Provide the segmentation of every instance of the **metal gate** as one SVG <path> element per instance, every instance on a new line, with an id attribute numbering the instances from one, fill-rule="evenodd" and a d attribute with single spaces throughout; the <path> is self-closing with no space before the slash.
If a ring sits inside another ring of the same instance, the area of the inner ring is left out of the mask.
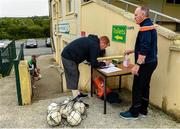
<path id="1" fill-rule="evenodd" d="M 0 48 L 0 73 L 2 77 L 7 76 L 9 75 L 13 65 L 13 61 L 16 57 L 16 52 L 15 41 L 13 41 L 9 43 L 6 47 L 2 48 Z"/>
<path id="2" fill-rule="evenodd" d="M 14 59 L 14 66 L 16 81 L 16 87 L 18 100 L 18 104 L 21 105 L 22 105 L 21 89 L 20 81 L 19 72 L 19 62 L 22 60 L 24 60 L 24 49 L 23 51 L 24 47 L 24 44 L 21 44 L 20 50 L 16 59 Z"/>

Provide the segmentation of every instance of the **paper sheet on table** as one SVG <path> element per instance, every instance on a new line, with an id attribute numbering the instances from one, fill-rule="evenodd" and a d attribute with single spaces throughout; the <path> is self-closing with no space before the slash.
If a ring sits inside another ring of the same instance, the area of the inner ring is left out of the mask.
<path id="1" fill-rule="evenodd" d="M 102 69 L 111 67 L 115 67 L 115 65 L 111 63 L 108 65 L 100 67 L 102 68 Z"/>
<path id="2" fill-rule="evenodd" d="M 5 44 L 0 42 L 0 47 L 4 47 L 5 45 Z"/>
<path id="3" fill-rule="evenodd" d="M 114 67 L 111 67 L 100 69 L 102 72 L 108 73 L 115 72 L 123 70 L 119 68 L 112 66 Z"/>

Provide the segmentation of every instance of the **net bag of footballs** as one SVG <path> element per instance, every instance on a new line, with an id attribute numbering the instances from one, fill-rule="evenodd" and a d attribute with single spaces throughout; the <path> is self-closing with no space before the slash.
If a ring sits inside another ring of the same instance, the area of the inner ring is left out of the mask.
<path id="1" fill-rule="evenodd" d="M 86 108 L 84 103 L 82 102 L 75 102 L 73 106 L 74 110 L 77 111 L 82 114 L 85 112 L 85 108 Z"/>
<path id="2" fill-rule="evenodd" d="M 81 117 L 81 113 L 80 113 L 77 111 L 72 111 L 68 117 L 67 118 L 67 122 L 72 126 L 74 126 L 79 125 L 82 119 Z"/>
<path id="3" fill-rule="evenodd" d="M 55 127 L 53 126 L 57 126 L 60 125 L 61 121 L 61 114 L 57 111 L 54 111 L 50 112 L 47 116 L 47 122 L 49 125 Z"/>
<path id="4" fill-rule="evenodd" d="M 48 114 L 53 111 L 58 111 L 60 108 L 58 104 L 56 103 L 51 103 L 47 108 L 47 112 Z"/>
<path id="5" fill-rule="evenodd" d="M 60 114 L 61 114 L 63 118 L 68 118 L 66 117 L 70 115 L 69 114 L 73 111 L 73 102 L 67 102 L 69 103 L 62 104 L 60 107 Z"/>
<path id="6" fill-rule="evenodd" d="M 83 120 L 87 117 L 86 107 L 84 103 L 80 100 L 68 98 L 65 99 L 65 100 L 58 104 L 56 103 L 52 103 L 48 106 L 47 110 L 48 108 L 47 122 L 50 126 L 54 127 L 59 125 L 63 127 L 68 126 L 75 126 L 79 125 L 82 121 Z"/>

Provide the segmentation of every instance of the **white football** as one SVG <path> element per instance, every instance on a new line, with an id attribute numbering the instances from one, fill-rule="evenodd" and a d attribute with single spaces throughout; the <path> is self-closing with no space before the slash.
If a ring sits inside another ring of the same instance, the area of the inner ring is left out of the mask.
<path id="1" fill-rule="evenodd" d="M 57 103 L 51 103 L 47 108 L 47 110 L 48 114 L 53 111 L 58 111 L 60 108 Z"/>
<path id="2" fill-rule="evenodd" d="M 60 124 L 61 120 L 61 114 L 57 111 L 52 111 L 54 112 L 50 112 L 47 116 L 47 123 L 51 126 L 56 126 Z"/>
<path id="3" fill-rule="evenodd" d="M 73 107 L 75 111 L 77 111 L 82 114 L 84 113 L 85 109 L 85 104 L 81 102 L 76 102 Z"/>
<path id="4" fill-rule="evenodd" d="M 62 104 L 66 104 L 70 102 L 70 98 L 66 98 L 63 102 Z"/>
<path id="5" fill-rule="evenodd" d="M 68 117 L 67 118 L 67 122 L 72 126 L 74 126 L 80 124 L 80 123 L 82 119 L 81 118 L 81 114 L 77 111 L 72 111 Z"/>
<path id="6" fill-rule="evenodd" d="M 73 109 L 72 105 L 68 104 L 69 105 L 62 105 L 60 108 L 60 114 L 61 114 L 63 118 L 67 118 L 67 117 L 71 112 Z"/>

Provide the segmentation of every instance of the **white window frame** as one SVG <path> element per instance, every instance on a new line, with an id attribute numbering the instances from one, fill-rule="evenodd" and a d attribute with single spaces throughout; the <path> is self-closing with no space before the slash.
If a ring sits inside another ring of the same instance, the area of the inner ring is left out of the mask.
<path id="1" fill-rule="evenodd" d="M 53 17 L 52 15 L 53 19 L 55 19 L 57 18 L 57 4 L 55 3 L 53 4 L 52 5 L 52 11 Z"/>
<path id="2" fill-rule="evenodd" d="M 58 12 L 59 10 L 59 14 L 58 14 L 61 19 L 63 13 L 62 12 L 62 6 L 63 8 L 62 4 L 62 0 L 59 0 L 59 5 L 58 10 L 59 8 Z"/>
<path id="3" fill-rule="evenodd" d="M 66 0 L 66 15 L 68 15 L 74 13 L 75 7 L 75 0 Z"/>

